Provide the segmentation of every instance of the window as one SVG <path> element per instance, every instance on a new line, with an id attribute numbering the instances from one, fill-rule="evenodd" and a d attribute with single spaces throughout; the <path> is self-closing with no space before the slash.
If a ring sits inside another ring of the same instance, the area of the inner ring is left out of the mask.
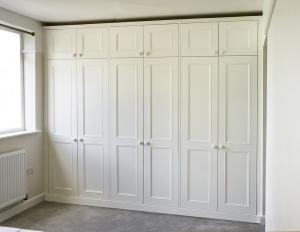
<path id="1" fill-rule="evenodd" d="M 0 28 L 0 134 L 12 132 L 23 131 L 24 129 L 24 113 L 23 80 L 23 72 L 22 45 L 22 38 L 21 34 L 7 29 Z"/>

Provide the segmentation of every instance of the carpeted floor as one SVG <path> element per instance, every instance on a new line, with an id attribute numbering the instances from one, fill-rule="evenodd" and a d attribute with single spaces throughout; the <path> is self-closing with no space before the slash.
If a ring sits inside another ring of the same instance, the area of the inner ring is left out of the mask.
<path id="1" fill-rule="evenodd" d="M 148 213 L 132 211 L 112 209 L 94 207 L 70 205 L 45 202 L 1 224 L 0 226 L 15 227 L 25 229 L 40 230 L 48 232 L 264 232 L 264 226 L 256 224 L 207 219 Z"/>

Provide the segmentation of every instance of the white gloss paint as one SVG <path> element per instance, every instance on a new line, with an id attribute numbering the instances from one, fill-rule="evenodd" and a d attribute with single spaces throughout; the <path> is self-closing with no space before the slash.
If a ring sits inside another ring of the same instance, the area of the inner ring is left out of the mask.
<path id="1" fill-rule="evenodd" d="M 263 5 L 263 1 L 261 0 L 205 0 L 163 0 L 165 1 L 155 0 L 150 1 L 146 0 L 85 0 L 74 0 L 70 1 L 66 0 L 28 0 L 24 1 L 14 0 L 0 0 L 0 6 L 5 8 L 25 15 L 44 22 L 65 22 L 103 20 L 108 20 L 132 18 L 157 17 L 180 15 L 191 15 L 231 13 L 262 11 Z"/>
<path id="2" fill-rule="evenodd" d="M 26 84 L 30 85 L 34 90 L 24 94 L 29 98 L 34 97 L 35 101 L 24 103 L 29 105 L 31 117 L 36 121 L 36 125 L 28 125 L 28 130 L 41 130 L 43 126 L 43 109 L 42 102 L 43 96 L 42 89 L 43 91 L 42 82 L 42 60 L 43 42 L 42 37 L 43 33 L 40 23 L 31 19 L 11 12 L 0 7 L 0 23 L 7 24 L 19 27 L 36 32 L 35 43 L 32 39 L 33 37 L 25 39 L 27 47 L 24 47 L 29 51 L 24 55 L 31 58 L 26 60 L 29 62 L 35 62 L 36 68 L 32 70 L 27 69 L 25 70 L 26 80 Z M 32 133 L 30 134 L 19 135 L 15 137 L 12 136 L 7 138 L 0 137 L 0 154 L 10 151 L 24 149 L 27 153 L 27 167 L 34 169 L 33 175 L 27 176 L 27 187 L 29 195 L 29 199 L 44 192 L 44 182 L 43 175 L 44 177 L 43 162 L 43 133 Z M 27 111 L 26 114 L 30 115 Z"/>
<path id="3" fill-rule="evenodd" d="M 267 90 L 268 94 L 267 123 L 267 154 L 266 197 L 266 231 L 300 231 L 300 204 L 299 200 L 300 192 L 300 150 L 299 135 L 300 125 L 299 121 L 300 115 L 300 109 L 299 105 L 300 93 L 299 89 L 300 83 L 299 55 L 300 49 L 300 29 L 299 25 L 300 16 L 299 12 L 300 6 L 300 0 L 277 0 L 268 33 L 268 85 Z"/>

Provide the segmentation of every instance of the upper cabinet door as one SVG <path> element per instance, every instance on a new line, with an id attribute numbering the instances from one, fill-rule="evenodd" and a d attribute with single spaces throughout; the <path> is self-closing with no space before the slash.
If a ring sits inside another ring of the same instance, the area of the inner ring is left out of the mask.
<path id="1" fill-rule="evenodd" d="M 108 55 L 108 28 L 87 28 L 85 29 L 78 29 L 77 32 L 77 45 L 78 57 L 81 58 L 106 58 Z"/>
<path id="2" fill-rule="evenodd" d="M 144 90 L 144 136 L 145 140 L 144 185 L 145 196 L 144 200 L 146 204 L 150 204 L 164 206 L 178 206 L 178 117 L 178 58 L 172 57 L 170 58 L 154 58 L 145 60 L 144 79 L 145 77 Z"/>
<path id="3" fill-rule="evenodd" d="M 252 56 L 233 56 L 231 57 L 224 57 L 220 58 L 219 105 L 219 170 L 218 168 L 219 181 L 218 185 L 219 195 L 218 206 L 220 211 L 252 214 L 256 214 L 256 166 L 257 144 L 257 58 Z"/>
<path id="4" fill-rule="evenodd" d="M 217 157 L 218 113 L 218 57 L 183 57 L 181 68 L 181 206 L 185 208 L 189 208 L 207 210 L 217 210 Z"/>
<path id="5" fill-rule="evenodd" d="M 229 55 L 257 55 L 257 21 L 240 21 L 238 22 L 220 22 L 220 38 L 219 40 L 220 44 L 220 55 L 226 56 Z"/>
<path id="6" fill-rule="evenodd" d="M 111 27 L 110 31 L 111 49 L 111 57 L 143 57 L 143 26 L 124 26 L 122 27 Z"/>
<path id="7" fill-rule="evenodd" d="M 76 58 L 77 54 L 76 49 L 76 30 L 74 29 L 65 29 L 61 30 L 47 30 L 47 55 L 48 59 L 69 59 Z"/>
<path id="8" fill-rule="evenodd" d="M 218 56 L 218 22 L 214 23 L 199 23 L 181 24 L 181 56 Z"/>
<path id="9" fill-rule="evenodd" d="M 83 59 L 77 61 L 77 78 L 78 100 L 78 135 L 79 141 L 78 146 L 79 192 L 80 196 L 97 199 L 106 199 L 108 196 L 108 182 L 109 158 L 108 153 L 109 149 L 108 126 L 108 61 L 105 59 Z"/>
<path id="10" fill-rule="evenodd" d="M 145 57 L 159 57 L 178 56 L 178 24 L 170 24 L 166 25 L 149 25 L 144 27 L 144 39 Z"/>

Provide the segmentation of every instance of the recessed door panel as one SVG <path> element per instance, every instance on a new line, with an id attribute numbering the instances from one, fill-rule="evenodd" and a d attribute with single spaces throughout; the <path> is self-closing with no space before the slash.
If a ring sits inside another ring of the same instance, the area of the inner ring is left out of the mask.
<path id="1" fill-rule="evenodd" d="M 145 60 L 145 81 L 144 88 L 145 92 L 144 99 L 144 111 L 145 165 L 145 177 L 144 181 L 145 191 L 145 204 L 156 204 L 170 206 L 178 206 L 178 58 L 155 58 Z"/>
<path id="2" fill-rule="evenodd" d="M 82 175 L 81 190 L 81 194 L 85 194 L 94 195 L 104 194 L 105 189 L 104 186 L 104 180 L 106 176 L 105 171 L 105 162 L 104 155 L 108 155 L 103 151 L 105 151 L 103 145 L 97 144 L 83 144 L 83 150 L 81 159 L 82 163 L 80 162 L 82 172 L 79 173 L 79 175 Z"/>
<path id="3" fill-rule="evenodd" d="M 110 44 L 111 50 L 111 57 L 143 57 L 143 26 L 125 26 L 121 27 L 112 27 L 110 28 L 110 32 L 111 46 Z"/>
<path id="4" fill-rule="evenodd" d="M 174 56 L 178 56 L 178 24 L 169 24 L 165 25 L 148 25 L 144 27 L 144 38 L 145 56 L 148 57 L 161 57 Z"/>
<path id="5" fill-rule="evenodd" d="M 257 21 L 241 21 L 237 22 L 220 22 L 219 26 L 220 28 L 220 40 L 219 38 L 220 55 L 224 56 L 237 55 L 257 55 L 257 26 Z"/>
<path id="6" fill-rule="evenodd" d="M 46 35 L 47 33 L 47 58 L 50 59 L 72 59 L 76 58 L 77 53 L 76 48 L 76 30 L 74 29 L 66 29 L 62 30 L 47 30 Z"/>
<path id="7" fill-rule="evenodd" d="M 116 59 L 111 62 L 111 181 L 111 198 L 116 201 L 133 202 L 142 202 L 143 184 L 143 146 L 138 143 L 143 140 L 143 60 L 138 58 L 132 58 L 130 59 Z"/>
<path id="8" fill-rule="evenodd" d="M 78 166 L 79 172 L 79 187 L 80 195 L 85 197 L 97 199 L 99 198 L 106 199 L 108 196 L 108 156 L 109 158 L 108 149 L 108 64 L 107 60 L 82 59 L 77 61 L 77 78 L 78 100 L 78 158 L 79 162 Z"/>
<path id="9" fill-rule="evenodd" d="M 197 23 L 181 24 L 181 56 L 218 56 L 218 22 L 212 23 Z"/>
<path id="10" fill-rule="evenodd" d="M 77 45 L 78 57 L 81 58 L 104 58 L 108 57 L 108 28 L 84 28 L 82 29 L 78 29 L 77 32 Z"/>
<path id="11" fill-rule="evenodd" d="M 117 151 L 117 174 L 118 172 L 117 180 L 118 178 L 117 187 L 117 193 L 120 197 L 124 196 L 126 197 L 127 196 L 132 197 L 138 199 L 138 152 L 136 147 L 118 146 Z"/>
<path id="12" fill-rule="evenodd" d="M 201 57 L 195 58 L 189 57 L 182 58 L 181 69 L 181 206 L 187 208 L 213 210 L 217 209 L 217 145 L 218 105 L 218 58 Z"/>
<path id="13" fill-rule="evenodd" d="M 219 155 L 219 210 L 229 212 L 256 214 L 256 164 L 257 142 L 257 57 L 244 57 L 224 57 L 220 59 L 220 93 L 219 97 L 220 101 L 219 120 L 219 142 L 220 146 Z"/>

